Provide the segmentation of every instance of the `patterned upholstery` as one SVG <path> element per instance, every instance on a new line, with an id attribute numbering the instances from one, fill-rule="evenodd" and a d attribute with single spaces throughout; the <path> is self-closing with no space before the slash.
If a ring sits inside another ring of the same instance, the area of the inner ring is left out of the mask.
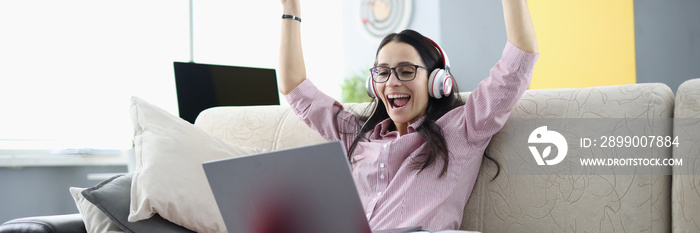
<path id="1" fill-rule="evenodd" d="M 695 79 L 684 82 L 680 85 L 676 95 L 674 123 L 674 135 L 678 136 L 681 146 L 673 149 L 673 156 L 676 158 L 683 158 L 684 166 L 676 172 L 674 169 L 672 196 L 673 228 L 673 232 L 700 232 L 700 209 L 698 205 L 700 202 L 700 178 L 696 175 L 700 173 L 700 131 L 700 79 Z"/>
<path id="2" fill-rule="evenodd" d="M 537 175 L 509 175 L 508 161 L 505 157 L 507 145 L 507 127 L 514 127 L 511 120 L 494 136 L 488 149 L 490 153 L 501 165 L 501 174 L 493 181 L 489 181 L 495 174 L 495 165 L 487 160 L 483 164 L 474 189 L 465 209 L 462 229 L 487 232 L 668 232 L 670 228 L 670 198 L 671 178 L 666 175 L 598 175 L 594 174 L 541 176 Z M 673 92 L 664 84 L 636 84 L 629 85 L 597 87 L 578 89 L 554 89 L 528 90 L 514 108 L 510 118 L 626 118 L 632 117 L 669 118 L 673 117 Z M 671 157 L 669 151 L 663 157 Z"/>

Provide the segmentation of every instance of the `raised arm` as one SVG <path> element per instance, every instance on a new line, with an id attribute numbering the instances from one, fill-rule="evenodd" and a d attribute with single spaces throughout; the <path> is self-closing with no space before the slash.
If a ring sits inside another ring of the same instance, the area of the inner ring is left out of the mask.
<path id="1" fill-rule="evenodd" d="M 537 53 L 538 51 L 537 41 L 533 24 L 527 4 L 526 0 L 502 0 L 504 13 L 506 31 L 508 40 L 515 46 L 528 53 Z"/>
<path id="2" fill-rule="evenodd" d="M 302 50 L 300 27 L 301 22 L 293 19 L 283 19 L 281 25 L 281 38 L 279 62 L 278 75 L 280 79 L 280 83 L 279 89 L 281 93 L 286 95 L 296 88 L 298 85 L 306 79 L 306 73 Z M 281 0 L 283 8 L 283 14 L 293 15 L 301 18 L 301 13 L 299 0 Z"/>

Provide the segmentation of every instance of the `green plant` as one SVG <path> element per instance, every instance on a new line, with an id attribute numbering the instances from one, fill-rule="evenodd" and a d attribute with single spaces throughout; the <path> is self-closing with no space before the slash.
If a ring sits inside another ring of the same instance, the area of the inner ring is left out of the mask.
<path id="1" fill-rule="evenodd" d="M 341 101 L 345 103 L 357 103 L 368 102 L 372 100 L 367 94 L 366 83 L 366 79 L 369 74 L 369 67 L 363 72 L 356 72 L 352 75 L 344 79 L 341 88 Z"/>

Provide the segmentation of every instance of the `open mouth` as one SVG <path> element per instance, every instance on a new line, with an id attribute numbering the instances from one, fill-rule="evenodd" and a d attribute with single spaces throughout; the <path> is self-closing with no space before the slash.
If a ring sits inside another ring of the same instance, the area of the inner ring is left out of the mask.
<path id="1" fill-rule="evenodd" d="M 407 105 L 411 98 L 411 96 L 406 94 L 391 94 L 387 96 L 388 101 L 392 109 L 396 109 L 401 108 Z"/>

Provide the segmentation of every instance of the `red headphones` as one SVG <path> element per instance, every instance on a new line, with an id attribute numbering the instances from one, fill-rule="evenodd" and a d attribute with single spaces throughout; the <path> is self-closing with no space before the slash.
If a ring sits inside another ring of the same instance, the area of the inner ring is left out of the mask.
<path id="1" fill-rule="evenodd" d="M 440 53 L 442 57 L 444 62 L 443 64 L 445 68 L 437 68 L 433 70 L 429 76 L 428 83 L 428 91 L 430 96 L 439 99 L 443 97 L 449 96 L 451 94 L 454 80 L 450 71 L 450 66 L 449 59 L 447 55 L 439 46 L 436 42 L 429 38 L 425 37 L 427 39 L 433 44 Z M 370 73 L 370 75 L 367 79 L 366 86 L 368 95 L 372 98 L 376 98 L 378 94 L 376 90 L 376 84 L 373 80 Z"/>

